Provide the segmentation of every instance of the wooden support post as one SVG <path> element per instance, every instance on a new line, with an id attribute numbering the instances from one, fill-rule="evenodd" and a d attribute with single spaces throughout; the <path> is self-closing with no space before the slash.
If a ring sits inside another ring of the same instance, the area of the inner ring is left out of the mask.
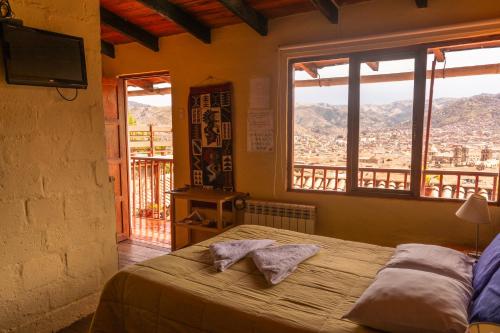
<path id="1" fill-rule="evenodd" d="M 154 156 L 155 154 L 154 136 L 154 131 L 152 123 L 150 126 L 149 124 L 150 140 L 150 156 Z"/>

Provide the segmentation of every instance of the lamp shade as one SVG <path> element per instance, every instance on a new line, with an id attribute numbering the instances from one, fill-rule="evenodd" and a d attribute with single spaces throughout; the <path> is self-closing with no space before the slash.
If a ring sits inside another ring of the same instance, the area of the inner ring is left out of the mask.
<path id="1" fill-rule="evenodd" d="M 490 216 L 488 208 L 488 203 L 486 199 L 482 196 L 477 194 L 472 194 L 467 200 L 457 211 L 456 216 L 462 219 L 471 223 L 478 224 L 483 224 L 490 223 Z"/>

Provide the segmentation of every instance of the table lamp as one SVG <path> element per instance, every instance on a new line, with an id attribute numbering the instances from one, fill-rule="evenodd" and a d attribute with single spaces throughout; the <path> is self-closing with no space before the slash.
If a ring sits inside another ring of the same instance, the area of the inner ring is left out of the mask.
<path id="1" fill-rule="evenodd" d="M 477 259 L 479 256 L 478 246 L 479 240 L 479 224 L 485 224 L 490 223 L 490 216 L 488 208 L 488 203 L 485 197 L 477 194 L 474 194 L 469 197 L 457 211 L 456 216 L 463 220 L 471 223 L 476 224 L 476 251 L 475 255 Z"/>

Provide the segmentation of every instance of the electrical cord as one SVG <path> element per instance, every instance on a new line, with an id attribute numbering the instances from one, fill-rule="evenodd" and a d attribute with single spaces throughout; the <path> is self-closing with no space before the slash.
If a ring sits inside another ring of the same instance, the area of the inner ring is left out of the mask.
<path id="1" fill-rule="evenodd" d="M 78 90 L 79 89 L 75 88 L 75 93 L 74 97 L 70 98 L 68 98 L 62 94 L 58 87 L 56 87 L 56 89 L 61 98 L 67 101 L 71 102 L 76 100 L 78 96 Z"/>

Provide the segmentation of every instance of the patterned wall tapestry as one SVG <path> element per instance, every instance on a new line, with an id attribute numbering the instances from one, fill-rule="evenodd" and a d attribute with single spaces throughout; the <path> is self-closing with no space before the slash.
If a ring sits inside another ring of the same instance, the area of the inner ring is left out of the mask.
<path id="1" fill-rule="evenodd" d="M 191 88 L 189 100 L 189 117 L 191 145 L 190 149 L 191 165 L 191 184 L 208 189 L 220 189 L 228 191 L 234 191 L 233 171 L 232 128 L 232 83 L 225 84 Z"/>

